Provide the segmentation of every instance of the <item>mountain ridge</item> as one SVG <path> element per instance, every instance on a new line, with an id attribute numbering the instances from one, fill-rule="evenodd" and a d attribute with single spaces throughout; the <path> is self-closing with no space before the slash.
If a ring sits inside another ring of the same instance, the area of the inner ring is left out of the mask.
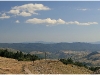
<path id="1" fill-rule="evenodd" d="M 40 51 L 45 51 L 43 52 L 47 51 L 52 52 L 56 52 L 62 50 L 72 50 L 83 51 L 81 50 L 88 51 L 86 50 L 93 51 L 99 51 L 100 49 L 100 44 L 94 44 L 86 43 L 76 42 L 74 43 L 57 43 L 49 44 L 35 43 L 26 43 L 28 44 L 24 43 L 9 43 L 11 44 L 7 43 L 0 43 L 0 48 L 11 48 L 22 51 L 26 52 L 37 51 L 35 50 Z"/>

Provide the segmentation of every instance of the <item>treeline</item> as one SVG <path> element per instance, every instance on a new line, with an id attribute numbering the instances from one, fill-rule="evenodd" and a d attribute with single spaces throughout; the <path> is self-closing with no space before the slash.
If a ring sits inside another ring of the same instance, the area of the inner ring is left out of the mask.
<path id="1" fill-rule="evenodd" d="M 100 69 L 100 67 L 88 67 L 85 63 L 77 62 L 79 61 L 75 62 L 70 58 L 66 59 L 59 59 L 62 63 L 67 65 L 68 64 L 72 64 L 80 67 L 84 67 L 90 70 L 95 72 L 96 71 Z"/>
<path id="2" fill-rule="evenodd" d="M 77 61 L 78 62 L 75 62 L 70 58 L 66 59 L 60 59 L 60 60 L 62 63 L 68 65 L 66 64 L 71 64 L 76 65 L 80 67 L 83 67 L 88 68 L 85 64 Z"/>
<path id="3" fill-rule="evenodd" d="M 38 56 L 29 54 L 24 54 L 20 51 L 15 52 L 17 53 L 11 52 L 10 52 L 6 49 L 4 50 L 0 49 L 0 56 L 10 58 L 17 59 L 19 61 L 34 61 L 40 59 Z"/>

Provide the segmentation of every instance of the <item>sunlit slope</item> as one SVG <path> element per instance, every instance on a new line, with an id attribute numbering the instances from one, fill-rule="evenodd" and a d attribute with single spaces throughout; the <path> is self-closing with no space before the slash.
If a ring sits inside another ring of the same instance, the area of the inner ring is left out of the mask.
<path id="1" fill-rule="evenodd" d="M 79 67 L 74 65 L 68 64 L 70 65 L 65 65 L 61 62 L 57 60 L 49 60 L 51 59 L 45 60 L 38 60 L 34 61 L 34 63 L 31 61 L 18 61 L 14 59 L 4 58 L 5 57 L 0 57 L 0 74 L 32 74 L 30 73 L 35 74 L 89 74 L 93 72 L 83 67 Z"/>

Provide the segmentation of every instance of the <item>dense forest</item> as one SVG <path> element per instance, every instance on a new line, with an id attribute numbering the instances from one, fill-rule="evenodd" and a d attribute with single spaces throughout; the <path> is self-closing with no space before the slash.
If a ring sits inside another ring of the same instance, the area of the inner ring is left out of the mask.
<path id="1" fill-rule="evenodd" d="M 100 44 L 94 44 L 86 43 L 76 42 L 74 43 L 55 43 L 49 44 L 35 43 L 0 43 L 0 48 L 11 48 L 22 51 L 23 52 L 39 51 L 43 51 L 41 52 L 45 51 L 43 52 L 47 51 L 52 52 L 56 52 L 62 50 L 79 50 L 77 51 L 82 50 L 86 51 L 84 50 L 96 51 L 100 50 Z"/>

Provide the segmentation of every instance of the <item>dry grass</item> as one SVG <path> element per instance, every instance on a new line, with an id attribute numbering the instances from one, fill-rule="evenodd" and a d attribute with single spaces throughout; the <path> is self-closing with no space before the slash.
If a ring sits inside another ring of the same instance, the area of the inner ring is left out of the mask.
<path id="1" fill-rule="evenodd" d="M 93 73 L 91 71 L 83 67 L 79 67 L 71 64 L 67 65 L 65 65 L 61 62 L 57 60 L 45 60 L 47 61 L 43 60 L 39 60 L 35 61 L 33 66 L 29 66 L 28 68 L 30 69 L 32 73 L 34 73 L 38 74 L 36 73 L 41 74 L 86 74 Z"/>
<path id="2" fill-rule="evenodd" d="M 25 62 L 21 61 L 18 61 L 14 59 L 11 59 L 0 57 L 0 74 L 19 74 L 24 73 L 23 69 L 24 65 L 28 65 L 32 62 L 27 62 L 23 61 Z"/>
<path id="3" fill-rule="evenodd" d="M 68 64 L 70 65 L 65 65 L 61 62 L 57 60 L 38 60 L 34 61 L 34 65 L 32 62 L 33 61 L 18 61 L 14 59 L 11 59 L 0 57 L 0 74 L 26 74 L 30 73 L 37 74 L 88 74 L 93 73 L 91 71 L 86 69 L 87 68 L 82 67 L 78 67 L 74 65 Z"/>

